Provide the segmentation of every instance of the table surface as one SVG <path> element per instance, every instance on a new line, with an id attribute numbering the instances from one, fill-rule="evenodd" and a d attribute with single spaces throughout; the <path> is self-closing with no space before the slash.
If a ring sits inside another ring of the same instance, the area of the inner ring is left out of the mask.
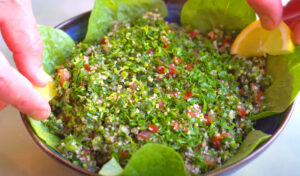
<path id="1" fill-rule="evenodd" d="M 75 174 L 73 172 L 58 163 L 43 152 L 34 142 L 25 128 L 17 110 L 9 106 L 0 112 L 0 175 L 12 176 L 19 175 L 28 175 L 32 176 L 47 175 L 62 175 L 66 176 Z M 226 175 L 246 176 L 259 175 L 271 175 L 275 176 L 288 175 L 300 175 L 300 169 L 298 169 L 300 161 L 300 106 L 300 96 L 296 102 L 295 110 L 288 124 L 284 130 L 272 145 L 263 153 L 253 161 L 237 171 L 225 174 Z M 63 0 L 65 1 L 58 0 L 44 1 L 36 0 L 32 0 L 33 10 L 38 23 L 46 25 L 54 26 L 67 19 L 81 13 L 91 9 L 93 6 L 93 0 Z M 6 56 L 13 66 L 12 56 L 0 36 L 0 49 Z"/>

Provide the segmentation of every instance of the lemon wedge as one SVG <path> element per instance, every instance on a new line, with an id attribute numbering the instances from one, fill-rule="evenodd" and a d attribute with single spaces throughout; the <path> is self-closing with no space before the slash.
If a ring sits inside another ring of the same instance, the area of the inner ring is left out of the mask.
<path id="1" fill-rule="evenodd" d="M 267 30 L 262 27 L 260 21 L 258 20 L 245 27 L 242 31 L 237 37 L 233 43 L 231 49 L 231 54 L 236 54 L 250 57 L 251 56 L 262 56 L 266 54 L 275 55 L 280 55 L 287 54 L 293 52 L 295 47 L 291 35 L 291 31 L 287 25 L 283 22 L 280 23 L 279 27 L 273 30 Z"/>
<path id="2" fill-rule="evenodd" d="M 49 102 L 51 99 L 55 97 L 57 93 L 55 89 L 55 85 L 54 81 L 50 81 L 52 82 L 49 82 L 47 86 L 40 88 L 42 87 L 38 87 L 34 86 L 35 89 L 43 96 L 45 100 Z"/>

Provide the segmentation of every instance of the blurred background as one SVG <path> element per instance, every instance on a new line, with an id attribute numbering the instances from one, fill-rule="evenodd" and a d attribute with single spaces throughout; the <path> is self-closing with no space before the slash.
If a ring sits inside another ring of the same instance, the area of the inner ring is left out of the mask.
<path id="1" fill-rule="evenodd" d="M 76 174 L 58 163 L 43 152 L 34 142 L 25 128 L 21 119 L 18 111 L 12 107 L 8 106 L 4 110 L 0 111 L 0 175 L 11 176 L 41 176 L 39 175 L 48 176 L 53 175 L 58 176 L 62 175 L 66 176 Z M 300 170 L 299 168 L 300 158 L 300 97 L 298 96 L 295 109 L 290 121 L 284 130 L 270 147 L 256 159 L 239 170 L 224 174 L 227 175 L 241 176 L 266 175 L 279 176 L 283 175 L 294 176 L 300 176 Z M 38 23 L 40 24 L 54 26 L 76 15 L 89 10 L 93 7 L 94 0 L 50 0 L 46 1 L 36 0 L 32 0 L 33 10 Z M 12 55 L 0 36 L 0 50 L 3 52 L 13 66 Z"/>

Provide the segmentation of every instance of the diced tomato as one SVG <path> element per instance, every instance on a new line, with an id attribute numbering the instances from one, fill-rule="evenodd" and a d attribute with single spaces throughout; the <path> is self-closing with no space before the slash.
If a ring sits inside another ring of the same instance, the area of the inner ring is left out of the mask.
<path id="1" fill-rule="evenodd" d="M 84 61 L 84 66 L 85 70 L 89 71 L 90 69 L 89 62 L 89 58 L 85 56 L 82 56 L 82 58 Z"/>
<path id="2" fill-rule="evenodd" d="M 180 126 L 178 122 L 176 121 L 174 121 L 172 125 L 175 130 L 179 130 L 180 128 Z"/>
<path id="3" fill-rule="evenodd" d="M 187 100 L 193 96 L 191 95 L 193 95 L 191 90 L 190 90 L 186 91 L 186 93 L 184 95 L 184 100 Z"/>
<path id="4" fill-rule="evenodd" d="M 105 45 L 106 43 L 106 39 L 107 38 L 103 37 L 100 43 L 101 45 Z"/>
<path id="5" fill-rule="evenodd" d="M 204 116 L 204 118 L 205 118 L 207 123 L 205 124 L 209 124 L 213 122 L 215 120 L 210 116 Z"/>
<path id="6" fill-rule="evenodd" d="M 154 133 L 158 132 L 159 128 L 159 127 L 153 124 L 151 124 L 148 126 L 148 130 L 151 132 L 155 132 Z"/>
<path id="7" fill-rule="evenodd" d="M 221 140 L 220 136 L 216 136 L 218 135 L 214 136 L 212 140 L 212 144 L 216 147 L 220 147 L 221 145 L 221 141 L 219 140 Z"/>
<path id="8" fill-rule="evenodd" d="M 240 105 L 238 105 L 237 108 L 238 112 L 241 117 L 245 117 L 246 113 L 246 111 L 244 107 Z"/>
<path id="9" fill-rule="evenodd" d="M 68 70 L 64 68 L 65 69 L 59 69 L 59 73 L 58 74 L 60 77 L 60 84 L 62 87 L 65 81 L 69 81 L 70 77 L 70 74 Z"/>
<path id="10" fill-rule="evenodd" d="M 163 45 L 163 48 L 166 49 L 170 46 L 168 45 Z"/>
<path id="11" fill-rule="evenodd" d="M 191 38 L 195 38 L 195 37 L 199 36 L 199 31 L 194 30 L 191 30 L 187 32 L 189 33 Z"/>
<path id="12" fill-rule="evenodd" d="M 189 130 L 187 126 L 184 126 L 184 127 L 183 131 L 186 132 L 190 131 Z"/>
<path id="13" fill-rule="evenodd" d="M 124 150 L 120 150 L 120 154 L 122 158 L 125 158 L 128 154 L 128 152 Z"/>
<path id="14" fill-rule="evenodd" d="M 175 56 L 174 58 L 173 56 L 173 61 L 175 65 L 176 65 L 181 62 L 182 62 L 182 59 L 179 58 Z"/>
<path id="15" fill-rule="evenodd" d="M 160 74 L 164 74 L 165 72 L 165 67 L 162 65 L 160 65 L 160 66 L 156 68 L 156 72 Z"/>
<path id="16" fill-rule="evenodd" d="M 193 117 L 197 117 L 198 115 L 198 113 L 196 111 L 189 109 L 188 108 L 187 113 L 188 115 L 193 118 Z"/>
<path id="17" fill-rule="evenodd" d="M 186 69 L 189 70 L 193 69 L 195 67 L 191 64 L 187 64 L 189 65 L 186 65 Z"/>
<path id="18" fill-rule="evenodd" d="M 151 135 L 151 132 L 147 130 L 143 130 L 145 131 L 141 131 L 138 135 L 138 140 L 142 141 L 140 140 L 148 141 L 146 140 L 150 139 Z"/>
<path id="19" fill-rule="evenodd" d="M 172 77 L 175 77 L 176 71 L 177 73 L 177 68 L 171 65 L 170 67 L 169 65 L 170 72 L 169 72 Z"/>
<path id="20" fill-rule="evenodd" d="M 150 48 L 148 51 L 148 55 L 153 55 L 153 48 Z"/>
<path id="21" fill-rule="evenodd" d="M 174 93 L 173 91 L 173 95 L 176 99 L 177 98 L 179 93 L 176 91 Z"/>
<path id="22" fill-rule="evenodd" d="M 259 102 L 260 99 L 263 94 L 263 93 L 260 89 L 257 93 L 256 100 L 256 102 Z"/>
<path id="23" fill-rule="evenodd" d="M 162 111 L 165 109 L 164 100 L 161 100 L 159 103 L 159 109 Z"/>
<path id="24" fill-rule="evenodd" d="M 228 40 L 227 36 L 225 36 L 224 40 L 221 45 L 221 47 L 223 47 L 227 44 Z"/>
<path id="25" fill-rule="evenodd" d="M 87 153 L 91 153 L 90 152 L 89 150 L 83 150 L 83 154 L 86 162 L 88 162 L 88 160 Z"/>

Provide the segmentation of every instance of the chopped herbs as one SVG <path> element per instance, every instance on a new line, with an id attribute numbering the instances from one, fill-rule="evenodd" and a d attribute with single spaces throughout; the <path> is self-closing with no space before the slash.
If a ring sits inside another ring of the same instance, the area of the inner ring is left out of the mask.
<path id="1" fill-rule="evenodd" d="M 52 115 L 43 123 L 49 127 L 51 133 L 61 137 L 61 142 L 56 149 L 67 159 L 93 172 L 98 172 L 102 166 L 113 158 L 124 168 L 133 153 L 147 143 L 154 143 L 165 144 L 180 153 L 185 163 L 186 171 L 192 175 L 196 175 L 207 172 L 221 165 L 235 154 L 247 134 L 253 130 L 253 124 L 249 117 L 265 110 L 263 91 L 270 85 L 270 78 L 265 72 L 266 60 L 262 57 L 258 57 L 247 59 L 227 54 L 233 37 L 218 30 L 211 31 L 207 36 L 201 36 L 198 31 L 184 29 L 174 24 L 168 24 L 158 14 L 149 12 L 133 23 L 125 22 L 116 22 L 109 33 L 98 42 L 93 44 L 79 43 L 74 47 L 72 57 L 67 60 L 66 64 L 58 68 L 55 77 L 58 95 L 50 102 L 53 110 Z"/>

